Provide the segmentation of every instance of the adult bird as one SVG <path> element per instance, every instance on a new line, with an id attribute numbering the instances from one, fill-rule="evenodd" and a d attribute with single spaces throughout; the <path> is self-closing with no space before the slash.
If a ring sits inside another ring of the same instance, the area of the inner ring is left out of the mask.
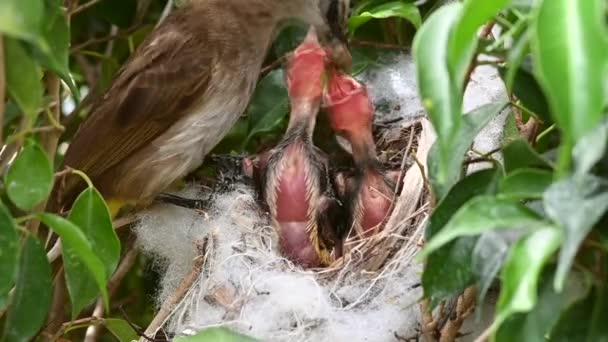
<path id="1" fill-rule="evenodd" d="M 226 134 L 244 111 L 252 95 L 266 54 L 274 38 L 284 23 L 293 18 L 314 26 L 322 44 L 328 48 L 332 60 L 338 67 L 349 67 L 350 57 L 342 32 L 349 4 L 349 0 L 192 0 L 187 4 L 174 11 L 136 50 L 118 73 L 105 93 L 94 103 L 91 113 L 75 134 L 64 157 L 63 166 L 80 170 L 86 173 L 107 201 L 113 216 L 126 206 L 144 207 L 172 184 L 201 165 L 204 158 Z M 85 185 L 79 177 L 71 174 L 55 185 L 48 210 L 58 212 L 69 209 L 76 196 L 84 189 Z"/>

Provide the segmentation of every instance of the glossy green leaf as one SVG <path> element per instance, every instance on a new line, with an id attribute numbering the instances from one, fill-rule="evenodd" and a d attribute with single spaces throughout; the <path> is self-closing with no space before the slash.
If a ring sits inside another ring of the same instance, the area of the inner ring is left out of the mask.
<path id="1" fill-rule="evenodd" d="M 453 82 L 447 65 L 448 47 L 448 41 L 450 33 L 460 14 L 462 7 L 461 3 L 452 3 L 440 8 L 430 16 L 416 34 L 413 44 L 413 53 L 416 66 L 417 82 L 422 102 L 438 135 L 432 154 L 436 162 L 435 170 L 430 170 L 430 177 L 436 180 L 431 182 L 439 185 L 433 186 L 438 198 L 442 198 L 449 189 L 445 184 L 449 183 L 449 171 L 450 147 L 459 130 L 461 118 L 461 107 L 462 101 L 461 96 L 458 92 L 458 86 Z"/>
<path id="2" fill-rule="evenodd" d="M 68 219 L 77 227 L 81 229 L 89 242 L 96 255 L 104 264 L 105 274 L 109 276 L 113 273 L 120 259 L 120 242 L 113 228 L 111 217 L 108 209 L 101 195 L 93 188 L 88 188 L 79 195 L 73 205 Z M 88 271 L 86 265 L 77 260 L 71 259 L 64 264 L 67 277 L 67 286 L 72 299 L 72 312 L 78 314 L 84 307 L 92 302 L 99 294 L 99 289 L 95 279 Z"/>
<path id="3" fill-rule="evenodd" d="M 594 129 L 579 140 L 575 146 L 573 151 L 573 155 L 575 163 L 575 171 L 578 176 L 581 176 L 590 172 L 595 165 L 605 156 L 608 149 L 608 120 L 605 120 Z"/>
<path id="4" fill-rule="evenodd" d="M 253 342 L 257 341 L 257 340 L 247 336 L 237 333 L 225 328 L 217 327 L 209 328 L 202 331 L 195 335 L 186 337 L 179 337 L 174 340 L 176 342 Z"/>
<path id="5" fill-rule="evenodd" d="M 452 94 L 455 96 L 461 95 L 465 80 L 464 79 L 476 49 L 478 40 L 477 33 L 480 27 L 492 18 L 505 6 L 512 0 L 495 0 L 491 1 L 483 0 L 466 0 L 454 26 L 452 34 L 449 40 L 448 51 L 448 64 L 452 79 L 455 84 L 458 88 L 458 94 Z"/>
<path id="6" fill-rule="evenodd" d="M 478 196 L 465 204 L 455 213 L 445 227 L 428 242 L 420 254 L 421 257 L 425 257 L 437 250 L 457 237 L 478 235 L 487 231 L 498 229 L 512 229 L 512 228 L 537 226 L 542 223 L 539 217 L 531 210 L 515 201 L 511 200 L 496 198 L 492 196 Z"/>
<path id="7" fill-rule="evenodd" d="M 358 28 L 372 19 L 382 19 L 395 17 L 407 20 L 417 28 L 420 27 L 422 21 L 419 9 L 412 3 L 401 1 L 391 1 L 368 10 L 357 15 L 351 16 L 348 21 L 348 28 L 351 35 L 355 33 Z"/>
<path id="8" fill-rule="evenodd" d="M 422 284 L 424 289 L 425 297 L 431 299 L 433 305 L 439 301 L 461 293 L 474 279 L 473 269 L 471 270 L 473 250 L 477 240 L 477 237 L 463 237 L 445 245 L 427 258 L 422 277 Z M 495 193 L 498 171 L 494 169 L 486 169 L 469 175 L 456 184 L 439 204 L 433 212 L 426 228 L 425 236 L 427 240 L 439 232 L 462 205 L 475 196 Z"/>
<path id="9" fill-rule="evenodd" d="M 518 241 L 512 248 L 506 261 L 501 274 L 502 282 L 501 291 L 497 305 L 497 310 L 495 323 L 498 328 L 508 317 L 516 313 L 529 311 L 537 304 L 537 287 L 542 270 L 547 261 L 559 247 L 562 237 L 561 233 L 556 227 L 546 226 L 531 233 Z"/>
<path id="10" fill-rule="evenodd" d="M 555 285 L 558 290 L 562 288 L 571 266 L 581 243 L 591 230 L 593 226 L 608 210 L 608 181 L 590 175 L 585 177 L 569 178 L 556 183 L 547 190 L 543 197 L 544 206 L 547 215 L 560 225 L 564 230 L 565 237 L 564 244 L 561 250 L 555 280 Z"/>
<path id="11" fill-rule="evenodd" d="M 545 342 L 560 318 L 559 314 L 573 304 L 585 298 L 589 291 L 589 284 L 585 284 L 584 276 L 578 274 L 576 278 L 569 278 L 567 285 L 562 293 L 556 292 L 553 286 L 553 280 L 554 268 L 548 267 L 543 273 L 540 279 L 537 294 L 538 298 L 537 303 L 532 310 L 527 313 L 520 313 L 512 315 L 504 321 L 496 332 L 495 337 L 495 342 L 527 341 L 525 342 Z"/>
<path id="12" fill-rule="evenodd" d="M 42 65 L 48 69 L 53 71 L 69 85 L 72 93 L 78 95 L 78 89 L 70 74 L 69 63 L 70 30 L 66 12 L 62 2 L 54 0 L 46 0 L 46 9 L 44 18 L 41 27 L 41 35 L 48 45 L 48 49 L 41 50 L 39 54 L 39 59 Z"/>
<path id="13" fill-rule="evenodd" d="M 133 329 L 125 320 L 119 319 L 114 319 L 110 318 L 103 321 L 105 326 L 119 342 L 129 342 L 140 339 L 137 333 Z"/>
<path id="14" fill-rule="evenodd" d="M 574 143 L 597 125 L 601 119 L 604 102 L 607 53 L 606 53 L 605 0 L 574 1 L 570 0 L 541 1 L 532 33 L 532 48 L 538 79 L 548 97 L 552 112 L 570 144 Z"/>
<path id="15" fill-rule="evenodd" d="M 5 54 L 7 91 L 10 96 L 24 113 L 29 116 L 34 120 L 36 115 L 41 108 L 43 97 L 43 90 L 41 80 L 42 76 L 42 72 L 40 68 L 33 58 L 28 54 L 23 44 L 15 39 L 5 38 L 4 40 Z"/>
<path id="16" fill-rule="evenodd" d="M 25 240 L 20 256 L 19 267 L 14 295 L 8 311 L 3 339 L 2 340 L 8 342 L 28 342 L 39 330 L 45 321 L 51 302 L 52 283 L 51 282 L 51 269 L 47 259 L 45 250 L 35 237 L 28 235 Z"/>
<path id="17" fill-rule="evenodd" d="M 34 41 L 38 40 L 40 29 L 40 24 L 44 11 L 43 2 L 40 0 L 2 0 L 0 3 L 0 32 L 12 37 Z"/>
<path id="18" fill-rule="evenodd" d="M 262 134 L 272 132 L 278 128 L 283 120 L 287 117 L 289 110 L 289 101 L 286 87 L 284 81 L 284 74 L 282 70 L 274 70 L 260 81 L 248 108 L 247 112 L 250 122 L 250 129 L 249 134 L 243 145 L 246 146 L 253 137 Z"/>
<path id="19" fill-rule="evenodd" d="M 482 303 L 487 293 L 495 279 L 501 269 L 509 248 L 509 246 L 504 236 L 501 235 L 496 232 L 490 231 L 481 235 L 476 244 L 472 253 L 472 258 L 471 267 L 479 284 L 478 303 Z"/>
<path id="20" fill-rule="evenodd" d="M 507 144 L 503 149 L 504 165 L 505 171 L 509 174 L 520 168 L 536 168 L 551 169 L 551 164 L 541 156 L 525 141 L 521 139 L 518 139 Z"/>
<path id="21" fill-rule="evenodd" d="M 17 227 L 9 211 L 1 200 L 0 203 L 0 276 L 0 303 L 0 311 L 5 307 L 8 294 L 13 285 L 17 271 L 18 255 L 18 238 Z"/>
<path id="22" fill-rule="evenodd" d="M 73 284 L 75 278 L 81 277 L 82 273 L 74 274 L 69 270 L 78 269 L 82 269 L 82 267 L 77 268 L 72 265 L 68 266 L 68 264 L 82 264 L 94 279 L 104 301 L 106 311 L 109 307 L 109 303 L 106 285 L 108 279 L 103 262 L 98 258 L 97 253 L 92 247 L 86 236 L 80 228 L 71 222 L 56 215 L 44 213 L 36 215 L 43 223 L 49 227 L 60 236 L 62 241 L 64 262 L 66 273 L 66 280 L 67 284 Z M 81 298 L 73 296 L 77 294 L 71 293 L 71 289 L 68 285 L 68 289 L 73 303 L 80 303 L 85 301 Z M 73 312 L 73 319 L 79 312 Z"/>
<path id="23" fill-rule="evenodd" d="M 545 190 L 553 183 L 553 174 L 552 172 L 540 169 L 518 169 L 513 172 L 502 179 L 499 185 L 499 196 L 504 198 L 521 199 L 541 199 Z"/>
<path id="24" fill-rule="evenodd" d="M 11 201 L 24 210 L 30 210 L 36 205 L 42 202 L 49 194 L 53 186 L 54 176 L 51 164 L 44 151 L 34 142 L 30 141 L 12 163 L 5 178 L 6 191 Z"/>
<path id="25" fill-rule="evenodd" d="M 478 133 L 495 117 L 506 104 L 505 102 L 498 102 L 485 105 L 478 108 L 462 117 L 462 124 L 460 125 L 456 134 L 449 146 L 445 147 L 443 153 L 446 156 L 442 157 L 441 145 L 438 140 L 432 147 L 428 159 L 429 176 L 435 193 L 438 198 L 442 198 L 457 181 L 460 177 L 462 172 L 462 163 L 465 158 L 465 154 L 470 147 Z M 442 179 L 441 175 L 445 176 Z"/>

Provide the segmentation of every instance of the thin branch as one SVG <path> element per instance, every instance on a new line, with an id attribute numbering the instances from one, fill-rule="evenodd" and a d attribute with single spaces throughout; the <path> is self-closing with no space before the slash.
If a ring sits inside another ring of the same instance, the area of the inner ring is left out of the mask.
<path id="1" fill-rule="evenodd" d="M 397 44 L 386 43 L 370 41 L 354 40 L 353 40 L 348 43 L 353 46 L 366 46 L 383 49 L 390 49 L 397 50 L 406 51 L 409 49 L 405 46 L 404 46 Z"/>
<path id="2" fill-rule="evenodd" d="M 464 88 L 465 90 L 469 82 L 472 74 L 477 65 L 477 55 L 476 53 L 465 75 L 464 82 Z M 480 38 L 485 38 L 489 37 L 495 24 L 492 20 L 484 26 L 480 34 Z"/>
<path id="3" fill-rule="evenodd" d="M 100 2 L 102 0 L 91 0 L 79 6 L 72 10 L 68 13 L 69 16 L 73 16 L 90 8 L 94 6 Z"/>
<path id="4" fill-rule="evenodd" d="M 0 147 L 4 145 L 2 135 L 3 135 L 4 119 L 5 104 L 6 84 L 5 74 L 4 57 L 3 38 L 0 34 Z"/>
<path id="5" fill-rule="evenodd" d="M 126 38 L 139 29 L 140 27 L 138 25 L 119 31 L 118 33 L 109 35 L 104 37 L 97 38 L 93 38 L 89 40 L 75 46 L 70 49 L 70 52 L 77 52 L 93 44 L 105 42 L 110 41 L 117 39 Z"/>

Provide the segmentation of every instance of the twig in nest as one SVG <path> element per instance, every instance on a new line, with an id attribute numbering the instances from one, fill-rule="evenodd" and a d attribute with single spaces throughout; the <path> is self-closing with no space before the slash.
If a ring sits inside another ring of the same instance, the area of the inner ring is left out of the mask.
<path id="1" fill-rule="evenodd" d="M 473 286 L 465 290 L 463 294 L 457 299 L 456 308 L 456 316 L 454 319 L 450 318 L 442 329 L 441 332 L 440 342 L 452 342 L 460 335 L 459 331 L 466 318 L 472 314 L 475 308 L 475 300 L 477 292 L 477 288 Z"/>
<path id="2" fill-rule="evenodd" d="M 184 277 L 174 293 L 169 296 L 162 305 L 159 311 L 143 334 L 139 342 L 145 342 L 145 340 L 150 340 L 149 336 L 154 336 L 170 315 L 173 309 L 180 303 L 196 280 L 197 280 L 202 270 L 204 264 L 208 241 L 208 236 L 202 241 L 197 241 L 196 243 L 199 254 L 194 260 L 194 264 L 190 273 Z"/>

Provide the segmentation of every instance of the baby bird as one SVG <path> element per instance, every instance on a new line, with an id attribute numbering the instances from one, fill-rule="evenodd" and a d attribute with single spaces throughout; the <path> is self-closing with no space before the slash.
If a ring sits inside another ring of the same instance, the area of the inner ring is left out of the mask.
<path id="1" fill-rule="evenodd" d="M 339 203 L 332 197 L 333 187 L 330 181 L 328 161 L 326 155 L 313 145 L 312 138 L 322 96 L 327 54 L 319 44 L 314 29 L 312 29 L 290 58 L 286 74 L 286 79 L 291 105 L 290 119 L 287 130 L 279 144 L 275 148 L 260 155 L 253 160 L 244 160 L 245 173 L 253 176 L 259 187 L 262 198 L 268 207 L 273 225 L 278 233 L 280 251 L 290 260 L 304 267 L 319 267 L 331 263 L 331 249 L 335 239 L 332 233 L 332 222 Z"/>
<path id="2" fill-rule="evenodd" d="M 381 230 L 392 209 L 396 177 L 383 170 L 377 157 L 372 132 L 372 125 L 374 110 L 366 88 L 350 76 L 334 71 L 330 78 L 327 92 L 325 98 L 330 125 L 335 132 L 349 141 L 356 169 L 353 177 L 338 175 L 336 181 L 349 217 L 347 239 L 347 245 L 358 240 L 372 236 Z"/>

